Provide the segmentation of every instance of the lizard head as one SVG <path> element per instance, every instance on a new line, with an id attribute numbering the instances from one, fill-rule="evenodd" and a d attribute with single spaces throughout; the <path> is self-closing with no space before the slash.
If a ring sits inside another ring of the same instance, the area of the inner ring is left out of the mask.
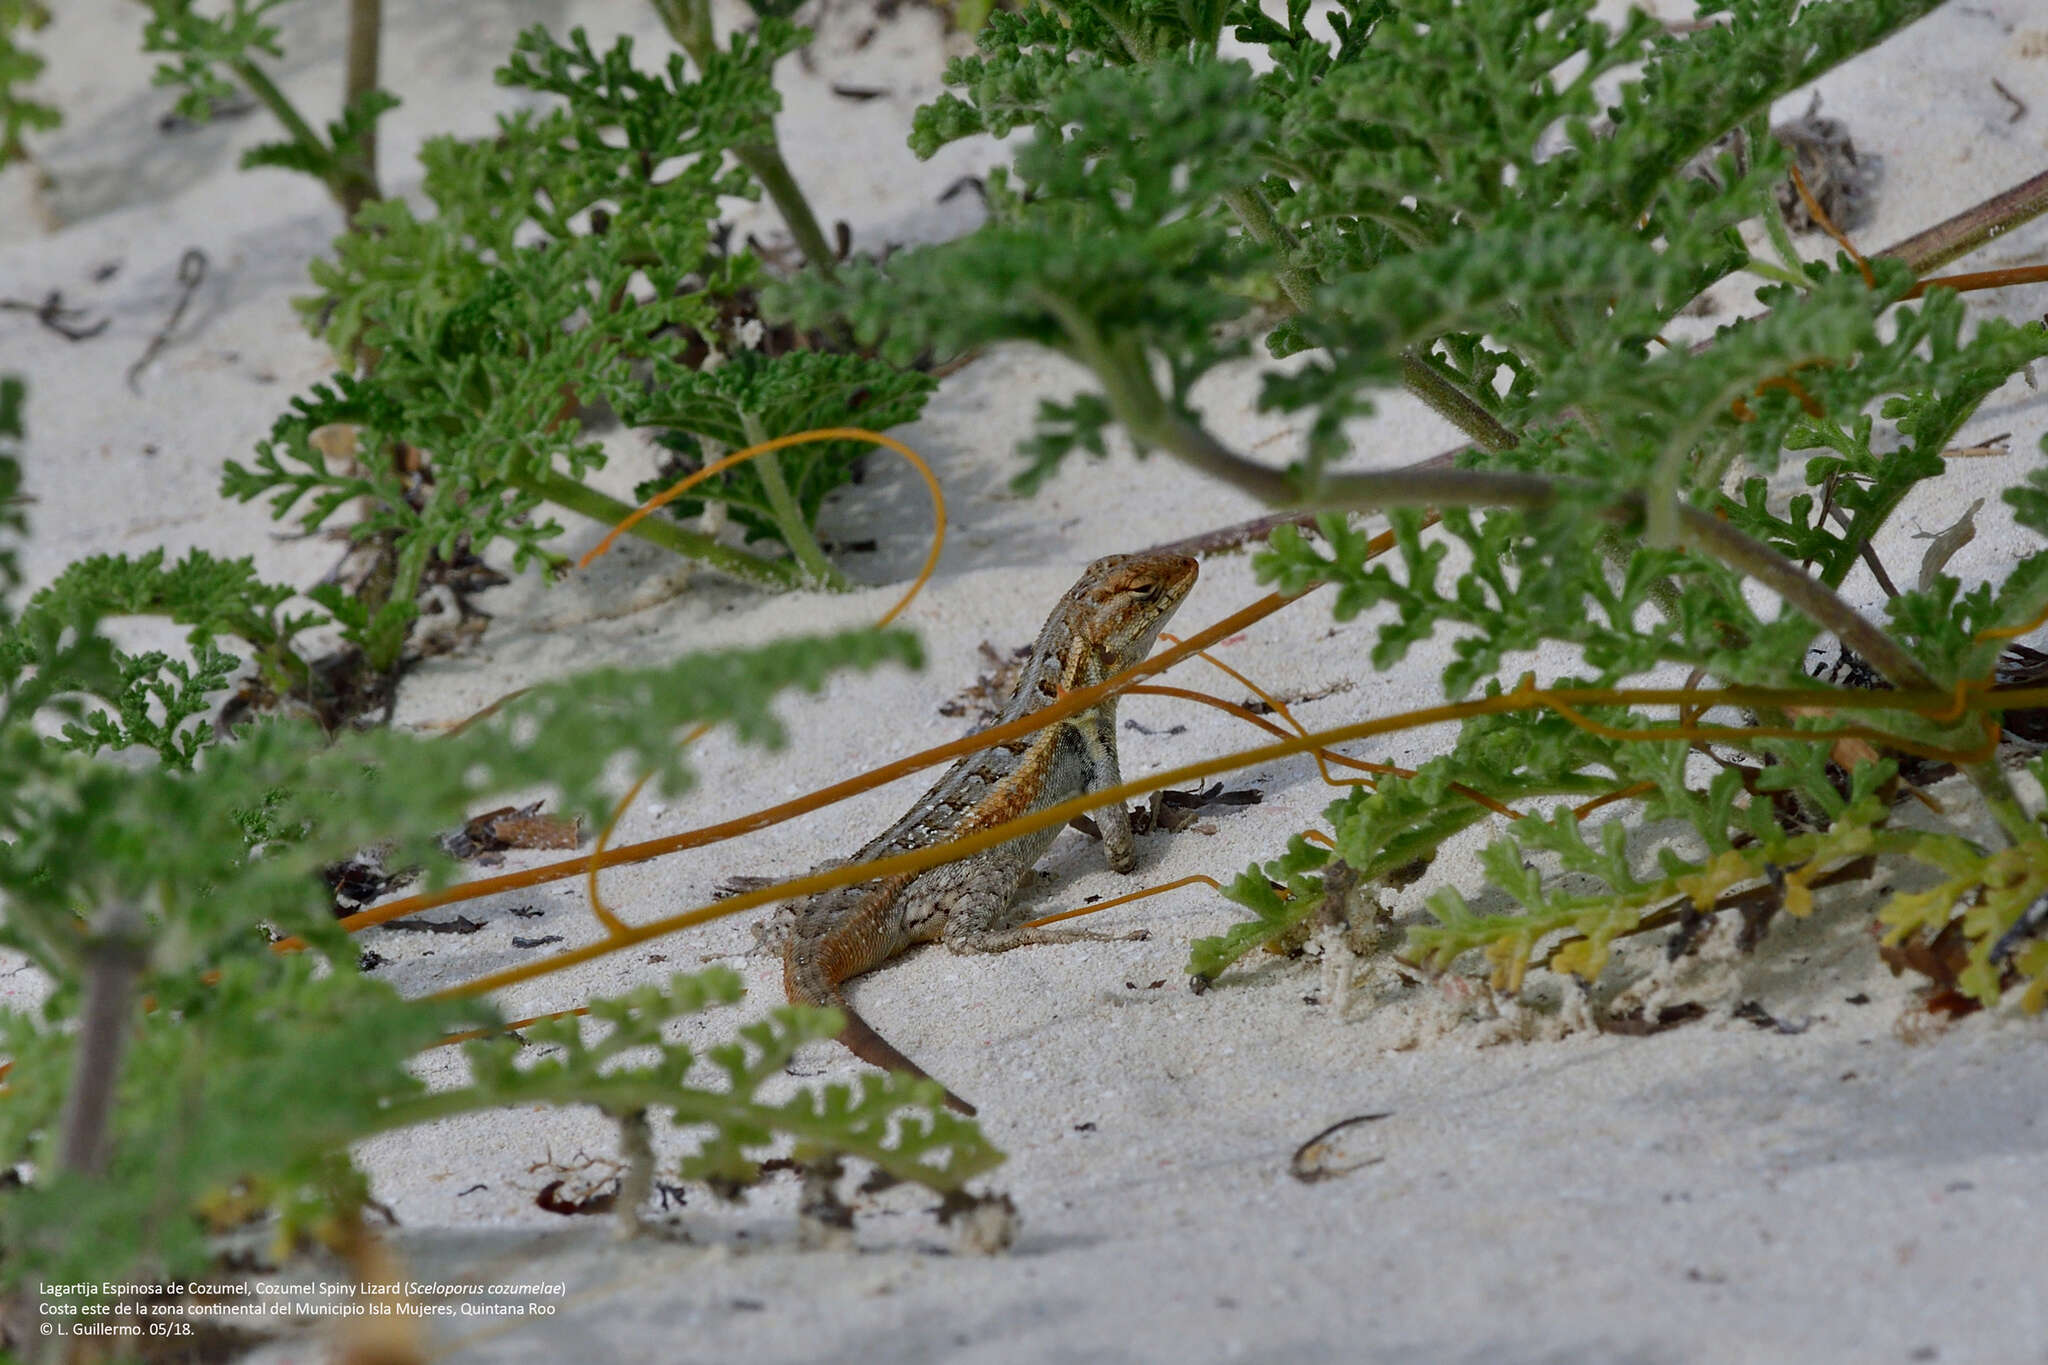
<path id="1" fill-rule="evenodd" d="M 1075 619 L 1085 637 L 1096 643 L 1110 672 L 1122 671 L 1150 653 L 1159 633 L 1192 588 L 1199 574 L 1199 563 L 1190 556 L 1170 553 L 1142 553 L 1107 557 L 1093 562 L 1068 595 Z"/>

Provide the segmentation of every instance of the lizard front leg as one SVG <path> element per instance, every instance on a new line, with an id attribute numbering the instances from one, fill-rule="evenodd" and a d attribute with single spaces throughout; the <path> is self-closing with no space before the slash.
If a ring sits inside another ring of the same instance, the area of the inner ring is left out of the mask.
<path id="1" fill-rule="evenodd" d="M 1087 769 L 1086 791 L 1108 790 L 1121 785 L 1120 767 L 1115 741 L 1114 712 L 1104 707 L 1096 724 L 1081 727 L 1080 731 Z M 1125 875 L 1136 870 L 1137 856 L 1129 809 L 1119 800 L 1091 812 L 1101 836 L 1107 861 L 1112 870 Z"/>

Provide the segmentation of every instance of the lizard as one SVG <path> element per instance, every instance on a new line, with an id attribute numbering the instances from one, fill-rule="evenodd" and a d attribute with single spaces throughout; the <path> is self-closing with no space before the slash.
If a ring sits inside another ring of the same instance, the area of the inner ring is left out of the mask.
<path id="1" fill-rule="evenodd" d="M 1059 830 L 1053 827 L 1000 844 L 958 861 L 917 872 L 823 891 L 798 903 L 783 948 L 785 989 L 790 1002 L 837 1008 L 846 1022 L 837 1039 L 863 1061 L 929 1079 L 928 1074 L 875 1032 L 846 1001 L 843 983 L 892 959 L 914 944 L 941 940 L 958 952 L 996 952 L 1027 944 L 1144 937 L 1134 934 L 1024 927 L 1012 908 L 1023 883 Z M 945 842 L 1087 793 L 1120 785 L 1114 697 L 1032 734 L 962 757 L 907 813 L 847 860 L 856 864 Z M 1199 565 L 1185 554 L 1151 552 L 1110 556 L 1093 562 L 1048 616 L 996 724 L 1007 723 L 1039 710 L 1065 694 L 1106 680 L 1143 659 L 1198 577 Z M 1110 867 L 1121 874 L 1134 871 L 1137 859 L 1129 812 L 1119 800 L 1094 812 Z M 975 1108 L 947 1090 L 949 1106 L 971 1116 Z"/>

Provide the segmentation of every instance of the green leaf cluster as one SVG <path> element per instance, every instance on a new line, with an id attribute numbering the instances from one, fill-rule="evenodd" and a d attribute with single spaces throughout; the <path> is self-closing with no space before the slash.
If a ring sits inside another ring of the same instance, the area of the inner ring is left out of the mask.
<path id="1" fill-rule="evenodd" d="M 936 384 L 927 374 L 856 354 L 798 351 L 771 358 L 758 352 L 739 352 L 717 368 L 690 371 L 639 408 L 638 420 L 667 428 L 662 442 L 681 457 L 677 475 L 702 466 L 706 442 L 732 451 L 778 435 L 850 425 L 881 431 L 915 419 Z M 841 440 L 775 451 L 712 476 L 666 506 L 677 518 L 699 515 L 712 500 L 723 504 L 749 540 L 781 538 L 781 528 L 794 516 L 813 527 L 826 493 L 846 482 L 869 449 L 865 443 Z M 670 482 L 662 478 L 635 488 L 636 498 L 650 498 Z"/>
<path id="2" fill-rule="evenodd" d="M 177 113 L 202 124 L 244 92 L 267 107 L 282 125 L 286 138 L 253 146 L 241 155 L 243 169 L 264 167 L 296 171 L 323 182 L 346 212 L 377 193 L 374 166 L 374 142 L 377 119 L 400 103 L 392 94 L 373 88 L 353 94 L 338 117 L 317 132 L 260 66 L 258 57 L 282 58 L 278 27 L 267 16 L 291 0 L 229 0 L 225 9 L 211 15 L 199 9 L 197 0 L 145 0 L 150 13 L 143 30 L 143 51 L 163 57 L 154 74 L 154 84 L 178 88 Z"/>
<path id="3" fill-rule="evenodd" d="M 950 1195 L 1001 1160 L 974 1125 L 947 1113 L 935 1084 L 895 1077 L 768 1101 L 758 1093 L 801 1043 L 836 1033 L 831 1011 L 780 1009 L 707 1050 L 708 1081 L 693 1051 L 665 1036 L 669 1022 L 739 998 L 737 977 L 717 971 L 591 1003 L 592 1023 L 540 1026 L 525 1052 L 503 1037 L 471 1044 L 469 1083 L 429 1093 L 409 1068 L 415 1054 L 455 1030 L 502 1024 L 489 1004 L 413 1002 L 362 976 L 354 945 L 337 929 L 322 868 L 372 845 L 440 880 L 451 868 L 435 837 L 487 798 L 547 787 L 567 810 L 596 816 L 621 768 L 646 770 L 670 793 L 690 785 L 678 741 L 699 726 L 729 726 L 743 743 L 774 747 L 784 739 L 774 700 L 845 669 L 920 662 L 912 636 L 868 631 L 687 655 L 659 668 L 603 670 L 539 685 L 445 738 L 353 731 L 333 740 L 305 722 L 272 717 L 210 744 L 209 701 L 234 666 L 215 637 L 279 644 L 309 623 L 242 561 L 151 555 L 83 560 L 17 610 L 0 594 L 0 945 L 27 955 L 53 988 L 41 1009 L 0 1014 L 0 1051 L 12 1064 L 0 1117 L 0 1163 L 35 1173 L 0 1199 L 0 1281 L 174 1278 L 205 1268 L 212 1218 L 272 1211 L 286 1237 L 338 1235 L 369 1196 L 346 1151 L 358 1139 L 447 1115 L 538 1103 L 597 1105 L 621 1117 L 657 1110 L 704 1135 L 682 1172 L 732 1190 L 755 1178 L 764 1148 L 787 1139 L 801 1160 L 862 1157 L 890 1176 Z M 66 1147 L 65 1098 L 81 1080 L 84 999 L 104 986 L 116 955 L 135 963 L 98 1171 L 79 1170 Z M 0 377 L 0 570 L 14 583 L 22 386 Z M 192 663 L 118 653 L 99 632 L 107 616 L 156 613 L 191 628 Z M 301 936 L 306 954 L 272 952 L 280 934 Z M 109 909 L 129 911 L 133 926 L 112 930 Z M 100 749 L 141 745 L 158 752 L 109 756 Z"/>
<path id="4" fill-rule="evenodd" d="M 560 42 L 538 26 L 523 32 L 497 79 L 547 101 L 501 118 L 493 138 L 432 138 L 421 152 L 429 214 L 397 199 L 368 203 L 312 276 L 320 291 L 300 306 L 337 354 L 358 362 L 295 402 L 248 464 L 229 462 L 222 491 L 243 500 L 261 497 L 311 530 L 363 499 L 355 536 L 386 539 L 395 566 L 386 600 L 370 602 L 379 662 L 388 663 L 428 558 L 509 543 L 516 565 L 562 566 L 547 544 L 562 531 L 543 504 L 616 521 L 629 509 L 583 483 L 607 458 L 588 426 L 607 415 L 693 448 L 794 433 L 814 423 L 896 424 L 916 416 L 930 383 L 860 357 L 758 352 L 759 324 L 746 318 L 762 264 L 752 252 L 726 250 L 720 200 L 758 196 L 760 185 L 733 157 L 773 141 L 772 64 L 807 39 L 806 31 L 772 16 L 690 70 L 677 53 L 657 72 L 636 67 L 630 38 L 599 52 L 580 28 Z M 640 535 L 768 585 L 842 581 L 816 548 L 813 526 L 822 498 L 852 474 L 848 447 L 801 447 L 711 481 L 697 500 L 730 501 L 750 538 L 780 541 L 796 558 L 739 551 L 666 521 L 643 523 Z M 315 438 L 346 427 L 354 457 L 333 459 Z"/>
<path id="5" fill-rule="evenodd" d="M 1644 676 L 1819 690 L 1806 662 L 1825 624 L 1788 603 L 1759 608 L 1745 582 L 1777 554 L 1838 590 L 1908 493 L 1944 471 L 1943 450 L 1987 396 L 2048 352 L 2048 326 L 1967 319 L 1953 293 L 1904 302 L 1913 275 L 1900 260 L 1809 265 L 1795 258 L 1775 201 L 1790 159 L 1768 131 L 1771 103 L 1927 14 L 1936 0 L 1738 0 L 1705 8 L 1717 21 L 1676 33 L 1639 11 L 1609 25 L 1587 0 L 1342 0 L 1331 10 L 1175 0 L 1087 0 L 993 15 L 911 133 L 920 156 L 972 134 L 1028 134 L 991 186 L 989 222 L 970 236 L 781 289 L 770 300 L 809 326 L 845 314 L 863 338 L 897 355 L 1029 340 L 1077 359 L 1100 387 L 1043 410 L 1021 483 L 1038 481 L 1075 448 L 1102 454 L 1109 428 L 1270 489 L 1270 474 L 1203 433 L 1193 385 L 1261 333 L 1271 356 L 1260 407 L 1301 417 L 1306 437 L 1287 475 L 1301 501 L 1345 490 L 1351 427 L 1390 385 L 1405 384 L 1474 438 L 1458 468 L 1544 481 L 1545 495 L 1494 510 L 1439 504 L 1440 521 L 1394 509 L 1395 555 L 1368 561 L 1365 536 L 1334 514 L 1320 520 L 1321 545 L 1283 529 L 1257 562 L 1262 577 L 1291 592 L 1324 583 L 1338 619 L 1373 613 L 1376 669 L 1445 634 L 1447 695 L 1491 694 L 1529 650 L 1569 644 L 1585 687 L 1611 688 Z M 1872 793 L 1889 763 L 1834 769 L 1825 739 L 1739 743 L 1716 777 L 1684 740 L 1631 739 L 1670 720 L 1609 707 L 1604 738 L 1539 712 L 1468 721 L 1454 754 L 1332 806 L 1331 832 L 1350 869 L 1384 876 L 1483 814 L 1469 796 L 1589 795 L 1649 783 L 1645 815 L 1679 817 L 1716 857 L 1741 840 L 1750 872 L 1845 820 L 1846 792 Z M 1522 960 L 1541 933 L 1574 925 L 1602 945 L 1693 866 L 1633 874 L 1564 813 L 1516 820 L 1485 866 L 1525 913 L 1478 920 L 1447 894 L 1432 902 L 1453 942 Z M 1968 589 L 1944 574 L 1892 597 L 1891 636 L 1924 675 L 1944 685 L 1989 675 L 2000 647 L 1985 631 L 2032 621 L 2048 601 L 2048 555 L 2032 554 L 2000 585 Z M 1299 841 L 1229 891 L 1255 918 L 1197 947 L 1191 968 L 1204 977 L 1300 926 L 1321 902 L 1320 850 Z M 1673 341 L 1708 290 L 1745 271 L 1764 280 L 1755 309 L 1693 345 Z M 1858 716 L 1905 739 L 1974 748 L 1979 731 L 1899 713 Z M 1520 872 L 1522 850 L 1555 871 L 1606 872 L 1605 890 L 1559 900 Z M 1703 511 L 1738 530 L 1749 550 L 1710 555 L 1678 528 Z M 2025 524 L 2048 531 L 2040 477 L 2006 495 Z M 1972 770 L 2015 838 L 2024 834 L 2002 776 Z M 1813 452 L 1790 498 L 1770 481 L 1788 451 Z M 1224 55 L 1225 30 L 1259 57 Z"/>
<path id="6" fill-rule="evenodd" d="M 371 1194 L 346 1149 L 364 1138 L 455 1115 L 546 1106 L 596 1106 L 619 1118 L 656 1114 L 702 1138 L 671 1174 L 731 1193 L 758 1179 L 760 1158 L 779 1145 L 805 1163 L 850 1155 L 893 1178 L 952 1195 L 1003 1160 L 973 1122 L 949 1113 L 934 1083 L 895 1076 L 806 1089 L 777 1102 L 759 1094 L 764 1083 L 779 1080 L 798 1044 L 833 1036 L 837 1013 L 781 1006 L 699 1053 L 671 1037 L 673 1022 L 740 1001 L 737 975 L 718 968 L 590 1002 L 590 1024 L 568 1019 L 467 1043 L 468 1081 L 428 1090 L 407 1064 L 452 1031 L 501 1025 L 497 1011 L 479 1002 L 412 1002 L 349 969 L 321 972 L 305 958 L 270 964 L 248 954 L 226 964 L 210 984 L 189 983 L 140 1020 L 123 1070 L 105 1168 L 90 1178 L 49 1159 L 74 1050 L 73 1038 L 29 1014 L 0 1016 L 0 1044 L 14 1060 L 9 1103 L 0 1114 L 0 1152 L 38 1161 L 39 1178 L 0 1201 L 1 1274 L 8 1282 L 190 1276 L 212 1264 L 209 1228 L 219 1217 L 273 1210 L 281 1239 L 334 1238 Z"/>
<path id="7" fill-rule="evenodd" d="M 40 0 L 0 0 L 0 167 L 27 156 L 22 134 L 50 130 L 61 124 L 61 113 L 54 107 L 22 92 L 42 71 L 46 63 L 38 54 L 18 43 L 16 35 L 23 30 L 34 31 L 49 22 L 49 10 Z"/>
<path id="8" fill-rule="evenodd" d="M 250 62 L 256 54 L 277 58 L 284 56 L 277 27 L 266 17 L 292 0 L 229 0 L 224 10 L 213 16 L 198 10 L 196 0 L 149 0 L 150 14 L 143 29 L 143 51 L 164 56 L 153 76 L 153 84 L 178 89 L 177 113 L 200 123 L 210 119 L 216 106 L 233 101 L 239 93 L 236 84 L 225 75 Z"/>
<path id="9" fill-rule="evenodd" d="M 523 1051 L 507 1039 L 489 1039 L 467 1045 L 478 1090 L 497 1103 L 594 1103 L 616 1115 L 665 1110 L 674 1125 L 708 1130 L 698 1149 L 681 1163 L 680 1176 L 725 1189 L 745 1188 L 760 1177 L 759 1157 L 781 1134 L 795 1139 L 794 1159 L 807 1164 L 841 1156 L 860 1157 L 888 1176 L 952 1193 L 1003 1160 L 974 1124 L 944 1109 L 943 1092 L 933 1081 L 898 1074 L 866 1075 L 855 1085 L 837 1083 L 798 1092 L 780 1103 L 762 1098 L 760 1089 L 782 1076 L 801 1045 L 835 1037 L 844 1022 L 837 1011 L 798 1006 L 779 1008 L 701 1054 L 665 1035 L 667 1021 L 740 999 L 740 979 L 728 969 L 716 968 L 592 1003 L 590 1015 L 605 1027 L 602 1036 L 591 1042 L 587 1027 L 566 1018 L 527 1030 L 528 1048 L 546 1051 L 538 1059 L 522 1066 Z M 721 1084 L 691 1084 L 693 1070 L 706 1062 Z"/>

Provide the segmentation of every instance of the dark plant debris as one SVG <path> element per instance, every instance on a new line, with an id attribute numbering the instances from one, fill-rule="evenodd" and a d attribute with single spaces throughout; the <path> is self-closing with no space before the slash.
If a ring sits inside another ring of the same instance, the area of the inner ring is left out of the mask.
<path id="1" fill-rule="evenodd" d="M 1685 1002 L 1661 1007 L 1653 1018 L 1646 1016 L 1641 1006 L 1631 1011 L 1610 1013 L 1598 1018 L 1600 1032 L 1628 1036 L 1648 1036 L 1676 1028 L 1704 1017 L 1707 1013 L 1706 1007 L 1698 1002 Z"/>
<path id="2" fill-rule="evenodd" d="M 1291 707 L 1351 692 L 1357 684 L 1352 680 L 1344 679 L 1312 692 L 1275 697 L 1279 704 Z M 1275 706 L 1255 697 L 1246 699 L 1239 704 L 1255 715 L 1269 715 L 1275 712 Z"/>
<path id="3" fill-rule="evenodd" d="M 141 393 L 135 380 L 169 343 L 197 291 L 206 278 L 210 261 L 204 251 L 192 246 L 186 249 L 180 259 L 176 274 L 180 292 L 168 318 L 153 336 L 142 354 L 126 373 L 125 383 L 132 392 Z"/>
<path id="4" fill-rule="evenodd" d="M 464 935 L 473 934 L 483 929 L 484 924 L 461 914 L 449 920 L 425 920 L 417 918 L 403 918 L 390 921 L 381 926 L 385 931 Z"/>
<path id="5" fill-rule="evenodd" d="M 321 875 L 334 897 L 333 911 L 337 918 L 346 917 L 416 879 L 418 872 L 417 868 L 387 869 L 383 861 L 385 851 L 380 847 L 360 851 L 352 857 L 322 868 Z"/>
<path id="6" fill-rule="evenodd" d="M 1772 1015 L 1758 1002 L 1752 1000 L 1740 1003 L 1732 1012 L 1732 1017 L 1746 1021 L 1759 1029 L 1772 1030 L 1783 1035 L 1797 1035 L 1805 1032 L 1813 1022 L 1811 1018 L 1796 1020 L 1781 1019 Z"/>
<path id="7" fill-rule="evenodd" d="M 601 1214 L 610 1212 L 615 1205 L 621 1184 L 617 1176 L 579 1195 L 566 1195 L 562 1192 L 569 1183 L 567 1179 L 559 1178 L 551 1181 L 540 1190 L 535 1199 L 536 1206 L 545 1211 L 566 1216 Z"/>
<path id="8" fill-rule="evenodd" d="M 1003 705 L 1009 697 L 1032 650 L 1030 644 L 1020 646 L 1005 654 L 985 639 L 978 648 L 989 670 L 978 676 L 975 682 L 938 707 L 939 714 L 950 717 L 970 716 L 976 729 L 986 728 L 997 720 Z"/>
<path id="9" fill-rule="evenodd" d="M 110 324 L 110 317 L 90 324 L 83 323 L 83 310 L 70 308 L 64 304 L 61 291 L 51 290 L 39 304 L 12 298 L 0 298 L 0 311 L 15 311 L 33 314 L 40 325 L 71 342 L 78 342 L 96 337 L 105 331 Z"/>
<path id="10" fill-rule="evenodd" d="M 1300 1145 L 1294 1152 L 1289 1164 L 1289 1173 L 1301 1183 L 1315 1183 L 1383 1162 L 1384 1156 L 1365 1156 L 1344 1152 L 1337 1138 L 1350 1130 L 1391 1117 L 1393 1111 L 1378 1111 L 1345 1118 L 1328 1126 Z"/>
<path id="11" fill-rule="evenodd" d="M 1928 979 L 1931 984 L 1922 991 L 1919 1006 L 1927 1015 L 1953 1020 L 1976 1012 L 1983 1007 L 1960 989 L 1958 976 L 1969 964 L 1969 947 L 1961 918 L 1956 918 L 1931 939 L 1917 934 L 1897 944 L 1880 944 L 1878 954 L 1896 976 L 1909 969 Z M 2002 990 L 2018 981 L 2017 973 L 2007 962 L 2001 975 L 2000 986 Z"/>

